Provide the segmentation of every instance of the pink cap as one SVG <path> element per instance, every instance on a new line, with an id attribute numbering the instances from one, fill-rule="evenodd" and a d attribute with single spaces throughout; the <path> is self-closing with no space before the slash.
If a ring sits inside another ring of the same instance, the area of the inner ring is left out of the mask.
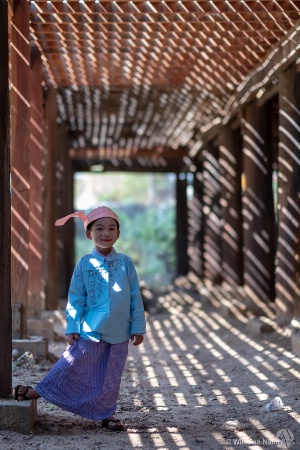
<path id="1" fill-rule="evenodd" d="M 119 225 L 120 223 L 118 216 L 109 208 L 105 206 L 101 206 L 94 209 L 86 216 L 85 215 L 82 211 L 78 211 L 62 218 L 57 220 L 55 223 L 56 226 L 62 226 L 69 218 L 74 217 L 80 217 L 83 222 L 85 229 L 87 229 L 88 225 L 92 222 L 98 219 L 103 218 L 108 218 L 106 217 L 112 218 L 116 220 Z"/>

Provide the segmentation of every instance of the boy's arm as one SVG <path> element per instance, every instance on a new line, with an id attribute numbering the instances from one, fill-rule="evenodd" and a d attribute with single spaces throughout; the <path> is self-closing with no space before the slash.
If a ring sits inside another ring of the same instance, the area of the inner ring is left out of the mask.
<path id="1" fill-rule="evenodd" d="M 129 275 L 129 279 L 131 295 L 130 313 L 131 315 L 131 332 L 132 338 L 137 335 L 141 335 L 145 334 L 146 330 L 146 325 L 145 318 L 144 307 L 140 290 L 139 285 L 138 277 L 133 263 L 130 259 Z M 139 345 L 138 343 L 134 345 Z M 137 342 L 136 340 L 133 342 Z"/>
<path id="2" fill-rule="evenodd" d="M 79 334 L 80 330 L 80 325 L 83 315 L 87 294 L 84 283 L 82 269 L 80 262 L 75 268 L 73 274 L 70 284 L 68 295 L 68 301 L 66 309 L 66 323 L 67 321 L 66 333 L 67 335 L 72 333 Z"/>

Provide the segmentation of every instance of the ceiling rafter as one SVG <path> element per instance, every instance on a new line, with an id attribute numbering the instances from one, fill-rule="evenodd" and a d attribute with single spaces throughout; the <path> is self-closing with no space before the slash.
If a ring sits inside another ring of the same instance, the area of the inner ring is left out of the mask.
<path id="1" fill-rule="evenodd" d="M 178 149 L 186 149 L 194 142 L 196 130 L 204 130 L 212 123 L 218 122 L 230 104 L 237 103 L 233 99 L 238 87 L 259 67 L 270 52 L 284 40 L 300 20 L 300 0 L 287 1 L 283 0 L 164 0 L 114 0 L 30 1 L 30 27 L 31 39 L 42 53 L 44 84 L 58 88 L 58 104 L 60 120 L 67 123 L 72 143 L 72 157 L 86 165 L 98 159 L 113 168 L 124 167 L 144 170 L 150 167 L 166 171 L 168 166 L 174 168 L 182 156 Z"/>

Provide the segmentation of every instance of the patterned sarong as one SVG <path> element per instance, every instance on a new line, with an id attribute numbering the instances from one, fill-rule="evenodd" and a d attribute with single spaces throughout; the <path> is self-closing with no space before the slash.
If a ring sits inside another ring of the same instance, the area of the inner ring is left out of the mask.
<path id="1" fill-rule="evenodd" d="M 65 410 L 89 419 L 99 420 L 107 418 L 113 415 L 116 409 L 116 404 L 119 394 L 121 379 L 125 364 L 128 352 L 128 341 L 118 344 L 110 344 L 103 341 L 97 342 L 87 340 L 80 338 L 76 343 L 64 352 L 62 356 L 49 372 L 35 388 L 39 395 L 49 402 Z"/>

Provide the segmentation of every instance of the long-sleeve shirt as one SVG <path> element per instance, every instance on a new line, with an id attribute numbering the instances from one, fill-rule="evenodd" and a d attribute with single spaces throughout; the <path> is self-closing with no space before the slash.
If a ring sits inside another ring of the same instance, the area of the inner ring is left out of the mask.
<path id="1" fill-rule="evenodd" d="M 101 254 L 94 248 L 91 253 L 82 257 L 76 266 L 70 283 L 66 313 L 66 319 L 67 323 L 66 334 L 77 333 L 85 339 L 96 341 L 102 340 L 112 344 L 120 343 L 129 339 L 132 334 L 144 334 L 146 330 L 144 308 L 139 286 L 138 277 L 133 262 L 129 257 L 114 250 L 107 256 Z"/>

